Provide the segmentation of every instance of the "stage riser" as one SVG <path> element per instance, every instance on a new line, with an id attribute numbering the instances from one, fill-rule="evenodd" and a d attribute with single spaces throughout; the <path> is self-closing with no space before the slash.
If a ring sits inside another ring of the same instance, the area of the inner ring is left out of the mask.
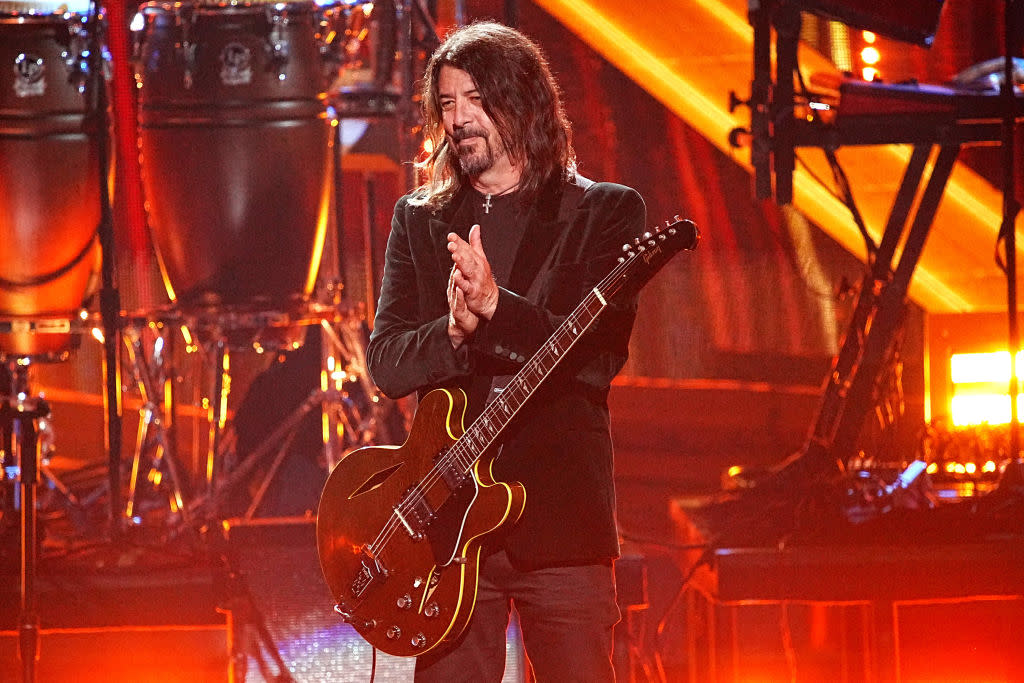
<path id="1" fill-rule="evenodd" d="M 962 602 L 930 601 L 898 604 L 890 611 L 877 605 L 810 603 L 733 605 L 710 602 L 705 595 L 692 590 L 687 599 L 687 654 L 690 683 L 739 680 L 862 681 L 942 682 L 947 681 L 1014 681 L 1024 669 L 1024 651 L 1019 646 L 1019 634 L 1024 626 L 1024 601 L 1018 598 L 969 599 Z"/>
<path id="2" fill-rule="evenodd" d="M 42 633 L 39 644 L 40 657 L 36 669 L 38 683 L 139 683 L 143 681 L 159 681 L 163 683 L 215 683 L 228 681 L 227 652 L 227 629 L 221 627 L 165 628 L 156 627 L 141 629 L 122 628 L 97 630 L 73 629 Z M 0 634 L 0 680 L 12 682 L 22 680 L 17 633 L 5 631 Z"/>

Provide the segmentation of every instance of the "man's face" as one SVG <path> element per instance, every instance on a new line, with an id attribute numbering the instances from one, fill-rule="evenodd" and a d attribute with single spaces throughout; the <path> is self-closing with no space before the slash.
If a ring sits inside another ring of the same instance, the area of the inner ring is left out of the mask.
<path id="1" fill-rule="evenodd" d="M 482 98 L 472 77 L 463 70 L 445 65 L 439 70 L 438 91 L 444 129 L 457 155 L 463 172 L 471 177 L 476 177 L 493 168 L 497 162 L 505 157 L 506 152 L 494 125 L 484 109 Z"/>

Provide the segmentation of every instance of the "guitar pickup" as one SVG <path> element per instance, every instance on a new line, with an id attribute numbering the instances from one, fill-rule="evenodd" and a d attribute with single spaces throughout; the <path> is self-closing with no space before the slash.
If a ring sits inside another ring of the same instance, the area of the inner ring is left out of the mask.
<path id="1" fill-rule="evenodd" d="M 387 578 L 387 571 L 371 553 L 364 547 L 360 552 L 361 558 L 360 563 L 360 567 L 350 587 L 350 591 L 353 597 L 360 598 L 372 584 L 379 580 Z"/>

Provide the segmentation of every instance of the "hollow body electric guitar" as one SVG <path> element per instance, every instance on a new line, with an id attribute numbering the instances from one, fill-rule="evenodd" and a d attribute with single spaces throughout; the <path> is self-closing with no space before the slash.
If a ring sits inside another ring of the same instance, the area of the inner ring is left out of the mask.
<path id="1" fill-rule="evenodd" d="M 487 534 L 515 521 L 524 509 L 526 494 L 521 484 L 496 481 L 491 474 L 492 456 L 481 457 L 578 339 L 592 326 L 613 297 L 639 290 L 676 252 L 696 248 L 700 235 L 693 222 L 677 219 L 623 247 L 624 253 L 610 273 L 599 282 L 471 425 L 463 430 L 466 398 L 462 391 L 434 390 L 424 396 L 416 412 L 408 439 L 402 446 L 368 446 L 349 453 L 332 471 L 323 489 L 318 510 L 317 540 L 320 563 L 338 613 L 368 642 L 385 653 L 401 656 L 418 656 L 459 635 L 468 623 L 476 597 L 481 539 Z"/>

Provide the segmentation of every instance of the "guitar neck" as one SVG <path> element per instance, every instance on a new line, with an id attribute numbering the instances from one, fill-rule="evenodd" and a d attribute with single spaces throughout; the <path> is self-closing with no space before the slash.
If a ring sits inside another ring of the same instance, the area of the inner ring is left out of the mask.
<path id="1" fill-rule="evenodd" d="M 699 241 L 699 232 L 693 222 L 677 219 L 675 223 L 635 240 L 635 245 L 624 245 L 625 254 L 608 274 L 590 291 L 533 356 L 512 378 L 496 398 L 486 406 L 481 414 L 438 462 L 441 468 L 451 473 L 467 474 L 483 453 L 496 439 L 584 333 L 590 328 L 612 299 L 632 286 L 637 292 L 656 271 L 680 249 L 694 249 Z"/>
<path id="2" fill-rule="evenodd" d="M 451 466 L 467 474 L 485 451 L 498 437 L 523 406 L 551 373 L 581 336 L 587 331 L 607 305 L 607 300 L 597 287 L 588 293 L 574 311 L 570 314 L 526 364 L 508 382 L 497 397 L 487 405 L 479 417 L 468 427 L 463 435 L 450 449 L 448 455 L 451 459 Z"/>

